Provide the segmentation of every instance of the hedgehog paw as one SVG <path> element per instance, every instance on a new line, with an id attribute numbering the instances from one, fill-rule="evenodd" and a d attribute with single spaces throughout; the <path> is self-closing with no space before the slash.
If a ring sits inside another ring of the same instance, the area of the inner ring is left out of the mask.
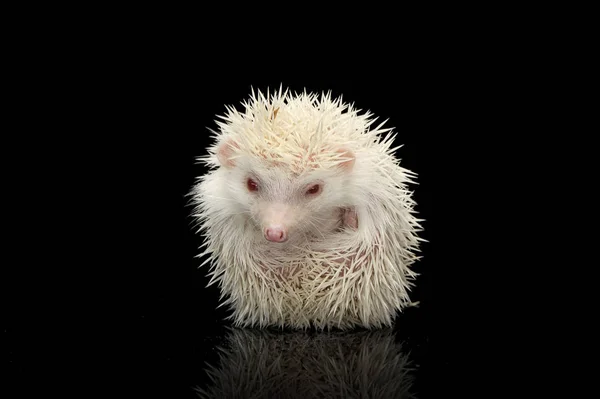
<path id="1" fill-rule="evenodd" d="M 348 208 L 344 210 L 342 219 L 343 221 L 343 225 L 351 228 L 355 230 L 358 228 L 358 219 L 357 214 L 355 208 Z"/>

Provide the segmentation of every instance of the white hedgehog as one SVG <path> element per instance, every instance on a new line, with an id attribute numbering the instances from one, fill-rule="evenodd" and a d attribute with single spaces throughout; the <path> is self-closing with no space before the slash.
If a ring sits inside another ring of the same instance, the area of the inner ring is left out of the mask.
<path id="1" fill-rule="evenodd" d="M 196 207 L 194 214 L 205 237 L 205 251 L 198 256 L 208 256 L 203 265 L 210 262 L 210 284 L 220 283 L 222 304 L 231 305 L 233 325 L 245 327 L 333 328 L 346 329 L 358 326 L 372 328 L 392 325 L 398 311 L 411 304 L 408 293 L 417 274 L 409 268 L 418 258 L 420 222 L 414 215 L 412 192 L 407 189 L 415 174 L 401 167 L 391 147 L 395 137 L 391 128 L 370 128 L 377 119 L 369 112 L 363 114 L 330 93 L 319 96 L 310 93 L 290 94 L 281 89 L 273 95 L 253 92 L 242 113 L 231 106 L 218 122 L 219 132 L 212 131 L 216 142 L 208 150 L 208 155 L 198 158 L 210 167 L 210 171 L 199 179 L 191 194 Z"/>

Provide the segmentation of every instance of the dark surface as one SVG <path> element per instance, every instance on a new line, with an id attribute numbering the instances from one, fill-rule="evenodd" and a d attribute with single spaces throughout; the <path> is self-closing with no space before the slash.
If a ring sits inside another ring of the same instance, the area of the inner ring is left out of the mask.
<path id="1" fill-rule="evenodd" d="M 470 349 L 464 345 L 479 331 L 477 305 L 467 299 L 466 287 L 479 278 L 478 265 L 485 263 L 485 241 L 480 218 L 488 211 L 481 202 L 485 195 L 475 165 L 491 151 L 483 139 L 471 138 L 488 111 L 479 94 L 478 87 L 420 69 L 407 78 L 374 78 L 339 80 L 237 79 L 219 74 L 201 83 L 187 80 L 170 67 L 163 75 L 157 69 L 122 69 L 114 79 L 99 77 L 94 87 L 101 99 L 98 110 L 83 109 L 81 115 L 94 125 L 86 133 L 89 151 L 81 153 L 87 164 L 70 164 L 69 168 L 84 168 L 87 175 L 78 179 L 81 184 L 80 201 L 93 197 L 102 205 L 81 210 L 87 226 L 74 239 L 81 271 L 68 274 L 69 289 L 55 294 L 59 307 L 37 302 L 21 302 L 20 306 L 31 305 L 39 319 L 13 308 L 5 334 L 9 337 L 8 357 L 12 369 L 24 374 L 37 367 L 31 360 L 38 354 L 30 342 L 53 353 L 61 353 L 50 336 L 39 337 L 30 326 L 56 326 L 55 332 L 72 347 L 76 347 L 71 366 L 90 364 L 101 373 L 83 372 L 93 385 L 127 384 L 121 392 L 140 397 L 193 397 L 195 386 L 208 387 L 207 364 L 219 367 L 218 347 L 226 344 L 228 335 L 225 309 L 216 310 L 219 294 L 217 287 L 204 288 L 208 281 L 195 256 L 202 239 L 193 232 L 185 196 L 204 169 L 194 159 L 205 153 L 208 131 L 216 115 L 225 112 L 224 104 L 237 105 L 250 93 L 250 85 L 262 89 L 279 87 L 279 82 L 296 90 L 331 90 L 362 110 L 370 110 L 398 131 L 397 143 L 405 145 L 398 151 L 403 166 L 417 173 L 419 186 L 413 186 L 420 216 L 425 219 L 421 260 L 414 266 L 419 275 L 412 299 L 422 302 L 418 308 L 407 309 L 397 320 L 392 333 L 414 369 L 411 390 L 419 397 L 445 397 L 448 392 L 459 394 L 478 366 L 465 366 Z M 242 366 L 259 369 L 265 365 L 253 364 L 251 355 Z M 475 237 L 478 243 L 467 251 L 467 236 Z M 348 350 L 352 352 L 353 333 L 347 333 Z M 64 364 L 63 355 L 45 360 Z M 480 147 L 475 153 L 465 148 L 474 143 Z M 309 332 L 307 346 L 315 342 Z"/>

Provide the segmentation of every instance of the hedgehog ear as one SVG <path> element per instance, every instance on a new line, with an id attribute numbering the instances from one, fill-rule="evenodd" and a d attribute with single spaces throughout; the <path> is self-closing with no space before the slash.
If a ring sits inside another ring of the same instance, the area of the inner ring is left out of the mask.
<path id="1" fill-rule="evenodd" d="M 350 150 L 346 148 L 341 148 L 337 150 L 337 153 L 341 154 L 341 157 L 345 160 L 339 164 L 339 168 L 340 167 L 346 171 L 351 171 L 353 168 L 355 161 L 355 157 L 354 153 Z"/>
<path id="2" fill-rule="evenodd" d="M 235 166 L 233 156 L 238 148 L 239 150 L 239 145 L 232 139 L 229 138 L 224 141 L 218 145 L 216 155 L 221 165 L 228 168 L 231 168 Z"/>

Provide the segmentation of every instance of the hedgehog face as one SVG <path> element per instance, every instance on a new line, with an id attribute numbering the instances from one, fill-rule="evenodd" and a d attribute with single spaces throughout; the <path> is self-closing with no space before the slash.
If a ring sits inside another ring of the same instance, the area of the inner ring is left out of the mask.
<path id="1" fill-rule="evenodd" d="M 345 192 L 342 187 L 347 186 L 353 162 L 346 162 L 330 168 L 320 169 L 308 169 L 300 173 L 284 163 L 274 163 L 250 154 L 233 159 L 230 153 L 222 153 L 236 147 L 226 143 L 221 146 L 221 164 L 228 176 L 228 192 L 238 206 L 237 212 L 248 215 L 249 219 L 266 241 L 280 244 L 288 242 L 297 243 L 301 240 L 324 238 L 340 227 L 343 206 L 347 199 L 341 194 Z M 344 154 L 353 158 L 353 153 L 343 149 Z"/>
<path id="2" fill-rule="evenodd" d="M 251 173 L 246 176 L 244 184 L 247 191 L 250 214 L 266 240 L 275 243 L 283 243 L 291 239 L 294 243 L 300 239 L 324 237 L 338 227 L 340 220 L 340 209 L 337 197 L 340 192 L 341 179 L 330 173 L 308 174 L 304 176 L 296 177 L 287 176 L 285 170 L 272 169 L 261 173 Z"/>

